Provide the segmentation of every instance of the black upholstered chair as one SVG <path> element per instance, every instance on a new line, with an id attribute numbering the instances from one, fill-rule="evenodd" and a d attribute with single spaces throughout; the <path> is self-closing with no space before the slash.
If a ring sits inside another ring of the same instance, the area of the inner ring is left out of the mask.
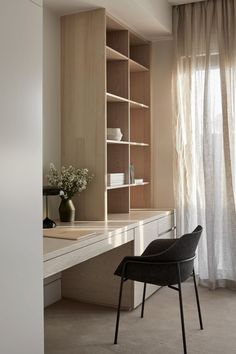
<path id="1" fill-rule="evenodd" d="M 198 226 L 192 233 L 186 234 L 177 239 L 157 239 L 150 243 L 141 256 L 129 256 L 125 257 L 116 269 L 115 274 L 121 277 L 121 280 L 118 306 L 114 344 L 117 344 L 121 302 L 122 298 L 123 282 L 129 279 L 145 283 L 144 284 L 142 305 L 141 310 L 141 318 L 144 314 L 144 310 L 146 287 L 147 283 L 163 286 L 167 286 L 172 289 L 178 291 L 179 295 L 179 300 L 181 320 L 184 354 L 187 354 L 184 319 L 182 296 L 181 283 L 188 279 L 192 274 L 193 276 L 200 326 L 201 331 L 203 328 L 200 305 L 194 270 L 194 265 L 195 253 L 202 231 L 202 226 Z"/>

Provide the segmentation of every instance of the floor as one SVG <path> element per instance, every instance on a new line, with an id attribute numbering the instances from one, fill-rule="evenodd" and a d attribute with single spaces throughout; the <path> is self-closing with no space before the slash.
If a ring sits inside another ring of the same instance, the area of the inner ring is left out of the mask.
<path id="1" fill-rule="evenodd" d="M 182 353 L 182 344 L 178 302 L 178 294 L 171 289 L 163 288 L 146 301 L 145 315 L 143 319 L 140 318 L 140 308 L 130 312 L 122 312 L 121 317 L 118 345 L 113 345 L 115 318 L 115 310 L 98 306 L 82 304 L 67 300 L 63 300 L 51 306 L 45 310 L 45 354 L 109 354 L 113 353 L 132 354 L 171 354 Z M 236 292 L 220 289 L 213 291 L 203 288 L 198 288 L 202 307 L 204 330 L 200 332 L 192 283 L 185 283 L 183 286 L 188 354 L 231 354 L 236 353 Z"/>

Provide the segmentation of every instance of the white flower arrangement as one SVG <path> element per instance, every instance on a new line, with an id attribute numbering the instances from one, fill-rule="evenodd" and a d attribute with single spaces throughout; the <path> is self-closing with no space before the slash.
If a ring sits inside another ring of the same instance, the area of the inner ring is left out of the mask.
<path id="1" fill-rule="evenodd" d="M 73 197 L 76 193 L 80 193 L 87 188 L 88 182 L 89 184 L 95 175 L 89 175 L 89 172 L 87 168 L 83 168 L 81 169 L 70 166 L 67 168 L 62 166 L 60 174 L 52 162 L 50 164 L 50 168 L 49 173 L 47 177 L 49 185 L 56 187 L 60 189 L 60 197 L 63 199 L 69 199 Z"/>

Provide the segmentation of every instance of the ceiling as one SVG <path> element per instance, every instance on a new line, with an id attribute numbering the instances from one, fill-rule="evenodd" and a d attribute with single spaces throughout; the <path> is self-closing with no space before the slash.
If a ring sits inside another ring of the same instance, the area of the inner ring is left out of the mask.
<path id="1" fill-rule="evenodd" d="M 61 16 L 66 14 L 98 8 L 105 8 L 109 14 L 116 18 L 122 23 L 127 24 L 129 28 L 151 41 L 154 41 L 164 37 L 170 37 L 172 32 L 172 5 L 194 2 L 191 0 L 118 0 L 43 0 L 44 7 L 50 8 L 52 11 Z M 199 1 L 203 0 L 196 0 Z"/>

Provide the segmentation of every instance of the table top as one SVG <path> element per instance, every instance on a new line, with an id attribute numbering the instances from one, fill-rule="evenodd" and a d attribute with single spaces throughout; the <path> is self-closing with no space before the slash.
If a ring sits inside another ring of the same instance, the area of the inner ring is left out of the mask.
<path id="1" fill-rule="evenodd" d="M 69 223 L 57 223 L 58 231 L 64 228 L 71 229 L 72 234 L 75 229 L 80 230 L 87 231 L 89 235 L 77 240 L 58 239 L 54 238 L 44 237 L 43 243 L 44 247 L 44 262 L 56 257 L 58 257 L 66 253 L 72 252 L 77 249 L 86 247 L 97 242 L 113 237 L 118 234 L 127 232 L 129 230 L 144 224 L 158 219 L 174 213 L 174 210 L 163 211 L 155 209 L 141 210 L 132 210 L 129 214 L 112 214 L 108 215 L 108 221 L 77 221 Z"/>

